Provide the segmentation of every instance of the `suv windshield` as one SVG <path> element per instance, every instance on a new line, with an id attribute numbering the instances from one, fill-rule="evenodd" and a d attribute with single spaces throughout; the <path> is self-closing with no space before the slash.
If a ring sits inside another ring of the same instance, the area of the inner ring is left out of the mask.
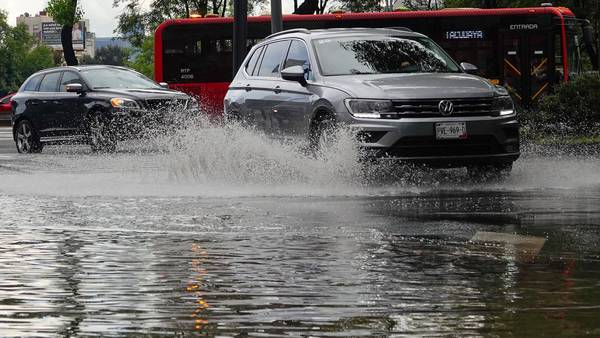
<path id="1" fill-rule="evenodd" d="M 153 81 L 138 73 L 122 69 L 114 68 L 96 68 L 92 69 L 84 70 L 81 73 L 93 89 L 111 88 L 128 89 L 149 89 L 162 88 Z"/>
<path id="2" fill-rule="evenodd" d="M 455 73 L 460 72 L 459 66 L 439 47 L 428 38 L 414 37 L 368 36 L 370 37 L 346 37 L 314 40 L 314 44 L 321 71 L 324 76 L 330 76 L 360 74 L 418 73 Z"/>

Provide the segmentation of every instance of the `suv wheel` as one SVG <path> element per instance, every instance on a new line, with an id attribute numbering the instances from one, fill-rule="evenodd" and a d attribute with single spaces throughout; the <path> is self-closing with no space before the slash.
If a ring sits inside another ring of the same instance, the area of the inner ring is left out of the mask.
<path id="1" fill-rule="evenodd" d="M 486 182 L 503 181 L 509 178 L 512 170 L 512 163 L 504 163 L 500 164 L 495 164 L 475 165 L 467 167 L 467 172 L 470 179 L 477 182 Z"/>
<path id="2" fill-rule="evenodd" d="M 43 150 L 43 145 L 40 141 L 38 136 L 30 122 L 26 120 L 21 120 L 18 124 L 15 130 L 15 140 L 18 153 L 39 153 Z"/>
<path id="3" fill-rule="evenodd" d="M 336 127 L 335 118 L 328 114 L 320 116 L 314 121 L 312 125 L 311 130 L 309 137 L 309 147 L 312 152 L 320 150 L 323 145 L 332 144 L 335 140 L 335 131 Z"/>
<path id="4" fill-rule="evenodd" d="M 114 152 L 116 149 L 117 140 L 111 134 L 110 130 L 110 126 L 108 122 L 102 119 L 100 114 L 96 113 L 91 115 L 89 122 L 89 143 L 93 152 Z"/>

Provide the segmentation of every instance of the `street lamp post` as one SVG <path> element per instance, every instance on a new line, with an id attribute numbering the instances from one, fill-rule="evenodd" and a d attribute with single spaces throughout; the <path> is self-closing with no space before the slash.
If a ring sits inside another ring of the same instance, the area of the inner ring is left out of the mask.
<path id="1" fill-rule="evenodd" d="M 241 66 L 246 55 L 247 43 L 247 22 L 248 0 L 234 0 L 234 12 L 233 35 L 233 78 Z"/>
<path id="2" fill-rule="evenodd" d="M 283 30 L 282 11 L 282 7 L 281 0 L 271 0 L 271 29 L 272 33 L 276 33 L 281 31 Z"/>

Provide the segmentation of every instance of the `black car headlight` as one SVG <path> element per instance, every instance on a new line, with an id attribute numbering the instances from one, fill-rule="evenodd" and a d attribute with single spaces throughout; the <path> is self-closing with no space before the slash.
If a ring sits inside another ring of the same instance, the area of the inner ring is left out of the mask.
<path id="1" fill-rule="evenodd" d="M 110 100 L 112 107 L 120 109 L 139 109 L 140 105 L 134 100 L 125 98 L 113 98 Z"/>
<path id="2" fill-rule="evenodd" d="M 505 96 L 498 96 L 494 98 L 493 105 L 493 110 L 499 113 L 500 116 L 506 116 L 515 114 L 515 106 L 511 97 L 507 95 Z"/>
<path id="3" fill-rule="evenodd" d="M 357 99 L 346 99 L 345 103 L 351 115 L 358 118 L 369 118 L 378 119 L 383 118 L 382 115 L 394 114 L 394 107 L 392 101 L 388 100 Z"/>

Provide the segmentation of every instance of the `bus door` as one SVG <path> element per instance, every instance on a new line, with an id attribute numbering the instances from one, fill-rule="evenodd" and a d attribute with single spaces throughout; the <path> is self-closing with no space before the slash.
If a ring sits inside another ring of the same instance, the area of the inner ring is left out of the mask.
<path id="1" fill-rule="evenodd" d="M 529 33 L 522 34 L 505 34 L 503 38 L 503 59 L 502 57 L 503 68 L 504 84 L 520 104 L 526 105 L 536 100 L 550 88 L 550 84 L 551 78 L 548 70 L 553 68 L 552 61 L 548 46 L 548 38 L 541 32 Z"/>

